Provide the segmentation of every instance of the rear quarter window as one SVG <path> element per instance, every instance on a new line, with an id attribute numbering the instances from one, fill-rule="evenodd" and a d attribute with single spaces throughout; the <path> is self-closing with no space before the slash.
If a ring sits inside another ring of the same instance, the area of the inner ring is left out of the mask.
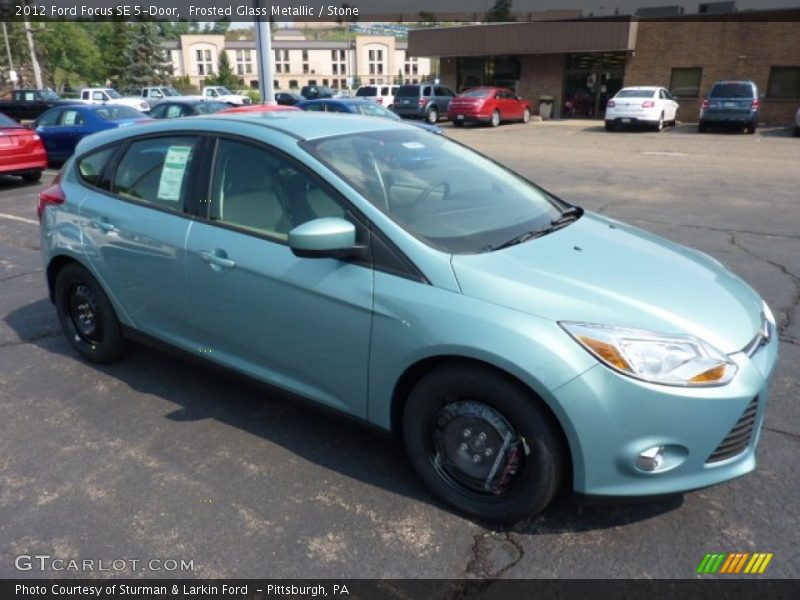
<path id="1" fill-rule="evenodd" d="M 90 186 L 108 191 L 110 188 L 109 180 L 102 178 L 107 164 L 116 151 L 117 146 L 111 146 L 98 151 L 94 152 L 79 159 L 77 166 L 78 175 L 81 181 Z"/>

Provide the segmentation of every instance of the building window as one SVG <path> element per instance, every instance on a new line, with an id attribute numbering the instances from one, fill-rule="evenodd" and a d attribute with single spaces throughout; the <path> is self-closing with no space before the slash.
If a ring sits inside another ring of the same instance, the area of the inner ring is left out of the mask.
<path id="1" fill-rule="evenodd" d="M 252 55 L 250 50 L 236 50 L 235 54 L 237 75 L 253 74 Z"/>
<path id="2" fill-rule="evenodd" d="M 800 98 L 800 67 L 772 67 L 770 71 L 766 95 L 769 98 L 782 99 L 796 99 Z"/>
<path id="3" fill-rule="evenodd" d="M 419 66 L 418 65 L 418 59 L 415 57 L 407 57 L 404 63 L 404 71 L 405 75 L 417 75 Z"/>
<path id="4" fill-rule="evenodd" d="M 196 57 L 197 73 L 199 76 L 214 75 L 214 63 L 212 57 L 212 53 L 210 49 L 197 49 L 195 57 Z"/>
<path id="5" fill-rule="evenodd" d="M 307 61 L 309 60 L 308 51 L 309 50 L 302 50 L 302 59 L 303 61 Z"/>
<path id="6" fill-rule="evenodd" d="M 289 50 L 274 50 L 275 64 L 275 73 L 290 73 L 289 62 Z"/>
<path id="7" fill-rule="evenodd" d="M 384 74 L 383 50 L 370 49 L 368 52 L 368 73 L 371 75 L 380 74 Z"/>
<path id="8" fill-rule="evenodd" d="M 317 84 L 317 80 L 315 79 L 312 79 L 308 80 L 308 85 L 311 86 L 316 86 Z"/>
<path id="9" fill-rule="evenodd" d="M 669 90 L 672 95 L 682 97 L 699 97 L 702 74 L 702 68 L 697 67 L 695 68 L 673 68 L 671 72 L 670 86 Z"/>
<path id="10" fill-rule="evenodd" d="M 340 79 L 340 86 L 343 88 L 347 87 L 347 80 L 345 79 Z"/>
<path id="11" fill-rule="evenodd" d="M 322 85 L 327 87 L 328 85 L 329 87 L 329 79 L 325 78 L 323 78 L 322 81 Z"/>
<path id="12" fill-rule="evenodd" d="M 289 83 L 289 88 L 292 89 L 296 89 L 299 87 L 298 82 L 297 80 L 290 80 Z"/>
<path id="13" fill-rule="evenodd" d="M 308 63 L 304 63 L 303 66 L 303 74 L 308 74 L 309 72 L 309 67 Z"/>

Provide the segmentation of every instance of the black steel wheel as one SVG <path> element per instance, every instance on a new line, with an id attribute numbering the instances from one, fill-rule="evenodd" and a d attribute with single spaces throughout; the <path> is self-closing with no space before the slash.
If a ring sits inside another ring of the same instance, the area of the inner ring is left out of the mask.
<path id="1" fill-rule="evenodd" d="M 420 380 L 409 395 L 403 414 L 403 435 L 408 454 L 418 473 L 436 495 L 459 510 L 485 521 L 495 523 L 511 523 L 536 514 L 545 508 L 556 494 L 562 479 L 566 452 L 558 425 L 536 397 L 518 383 L 487 367 L 452 365 L 435 370 Z"/>
<path id="2" fill-rule="evenodd" d="M 85 269 L 75 262 L 64 267 L 57 276 L 55 287 L 55 301 L 58 317 L 67 340 L 78 353 L 91 362 L 100 363 L 110 362 L 118 359 L 125 353 L 126 346 L 117 317 L 111 304 L 102 288 L 93 276 Z"/>

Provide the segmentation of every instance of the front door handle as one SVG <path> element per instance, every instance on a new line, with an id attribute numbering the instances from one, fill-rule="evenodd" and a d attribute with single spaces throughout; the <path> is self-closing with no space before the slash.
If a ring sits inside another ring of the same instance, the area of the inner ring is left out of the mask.
<path id="1" fill-rule="evenodd" d="M 220 249 L 216 249 L 212 251 L 200 251 L 200 255 L 204 261 L 208 263 L 213 270 L 218 271 L 235 267 L 237 263 L 233 260 L 228 258 L 226 252 Z"/>

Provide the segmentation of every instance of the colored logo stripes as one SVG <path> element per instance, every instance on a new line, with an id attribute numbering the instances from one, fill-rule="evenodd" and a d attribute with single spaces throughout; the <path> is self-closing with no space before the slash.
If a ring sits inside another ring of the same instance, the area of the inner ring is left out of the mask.
<path id="1" fill-rule="evenodd" d="M 707 553 L 696 570 L 697 574 L 763 574 L 773 557 L 773 553 Z"/>

